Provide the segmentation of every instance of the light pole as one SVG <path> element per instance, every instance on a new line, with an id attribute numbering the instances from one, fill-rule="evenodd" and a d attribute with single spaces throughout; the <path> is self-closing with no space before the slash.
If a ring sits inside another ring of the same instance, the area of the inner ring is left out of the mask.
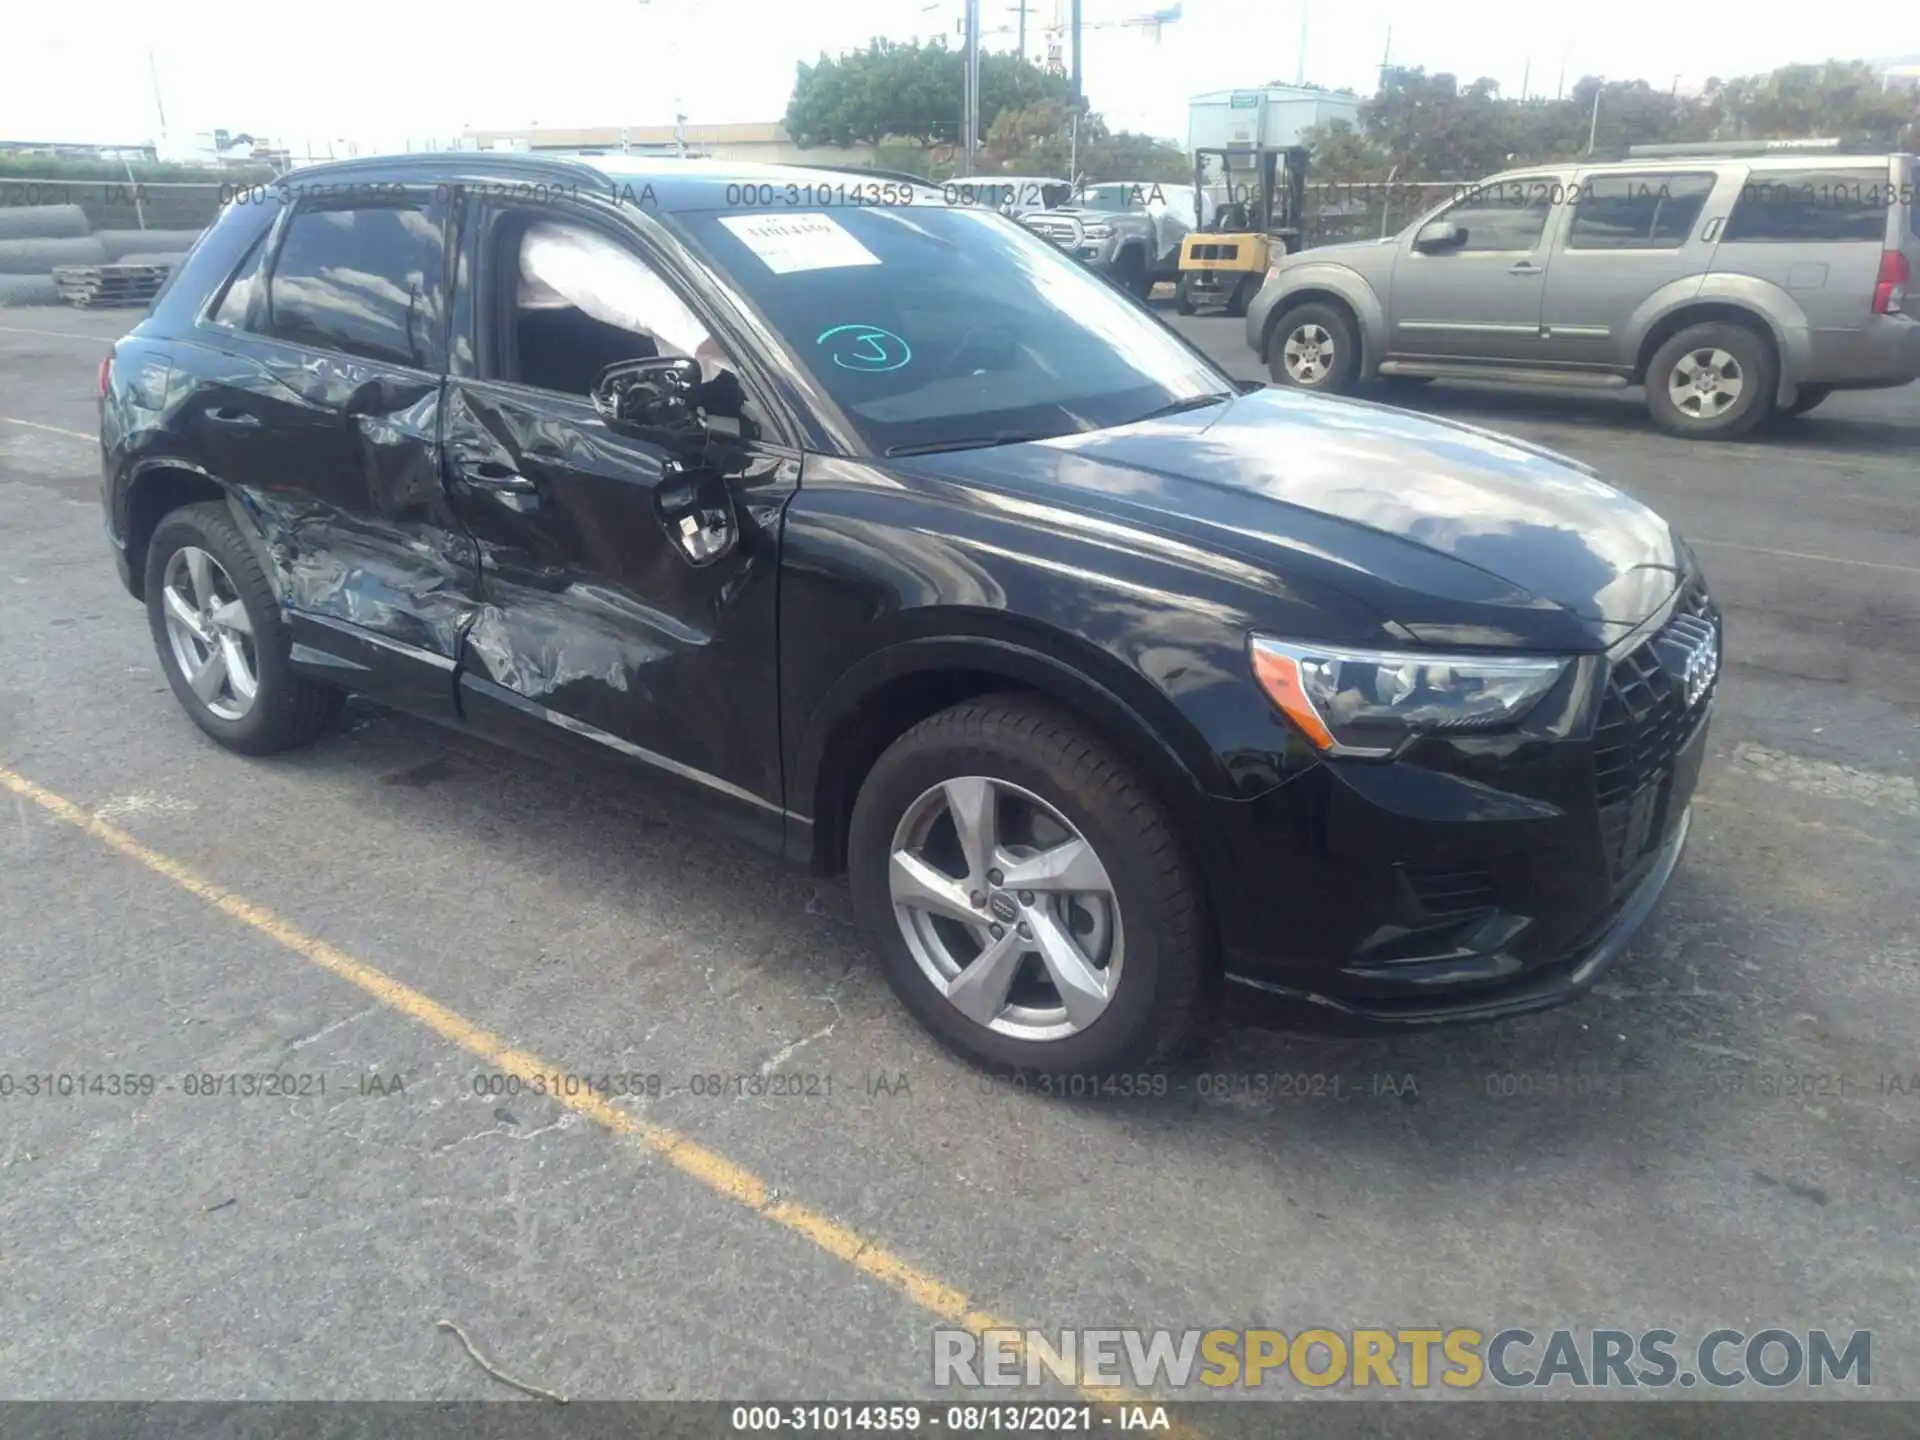
<path id="1" fill-rule="evenodd" d="M 674 122 L 673 131 L 676 157 L 685 159 L 687 151 L 684 106 L 679 83 L 683 73 L 680 40 L 676 29 L 671 31 L 666 47 L 666 59 L 675 79 L 673 100 Z M 642 7 L 651 6 L 653 0 L 637 0 Z"/>

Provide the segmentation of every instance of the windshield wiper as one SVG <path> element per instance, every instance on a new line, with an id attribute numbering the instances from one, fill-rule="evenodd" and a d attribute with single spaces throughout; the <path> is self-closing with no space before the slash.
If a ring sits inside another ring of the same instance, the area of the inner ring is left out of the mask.
<path id="1" fill-rule="evenodd" d="M 1237 398 L 1237 392 L 1216 392 L 1179 400 L 1151 411 L 1128 422 L 1136 424 L 1223 403 Z"/>
<path id="2" fill-rule="evenodd" d="M 951 451 L 967 450 L 1031 442 L 1053 437 L 1024 432 L 998 432 L 993 435 L 917 443 L 890 447 L 884 452 L 888 458 Z"/>

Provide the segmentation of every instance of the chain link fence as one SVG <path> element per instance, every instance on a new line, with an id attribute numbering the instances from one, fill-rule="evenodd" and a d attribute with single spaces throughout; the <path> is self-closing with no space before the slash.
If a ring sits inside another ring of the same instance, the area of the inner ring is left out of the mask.
<path id="1" fill-rule="evenodd" d="M 201 229 L 212 222 L 222 206 L 238 196 L 265 195 L 267 182 L 128 182 L 65 180 L 0 179 L 0 209 L 34 206 L 78 206 L 93 231 Z M 1462 181 L 1350 180 L 1309 176 L 1304 229 L 1308 246 L 1374 238 L 1396 233 L 1419 214 L 1469 188 Z"/>
<path id="2" fill-rule="evenodd" d="M 1421 214 L 1471 189 L 1469 183 L 1452 181 L 1358 180 L 1325 179 L 1309 176 L 1303 228 L 1307 247 L 1371 239 L 1396 234 Z"/>

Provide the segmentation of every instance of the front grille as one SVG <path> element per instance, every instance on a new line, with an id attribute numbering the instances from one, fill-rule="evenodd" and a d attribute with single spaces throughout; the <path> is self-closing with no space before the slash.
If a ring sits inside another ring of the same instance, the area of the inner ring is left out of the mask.
<path id="1" fill-rule="evenodd" d="M 1713 692 L 1717 672 L 1719 617 L 1702 588 L 1694 587 L 1662 630 L 1613 663 L 1594 736 L 1594 766 L 1603 844 L 1617 879 L 1640 859 L 1656 834 L 1663 799 L 1661 785 L 1677 752 L 1693 732 Z M 1699 670 L 1691 703 L 1687 694 L 1690 672 Z"/>
<path id="2" fill-rule="evenodd" d="M 1029 216 L 1022 221 L 1025 225 L 1043 238 L 1056 245 L 1071 246 L 1078 243 L 1080 226 L 1076 220 L 1039 216 Z"/>
<path id="3" fill-rule="evenodd" d="M 1485 867 L 1446 869 L 1427 867 L 1406 867 L 1404 871 L 1408 884 L 1422 907 L 1431 915 L 1447 917 L 1468 914 L 1495 906 L 1491 871 Z"/>

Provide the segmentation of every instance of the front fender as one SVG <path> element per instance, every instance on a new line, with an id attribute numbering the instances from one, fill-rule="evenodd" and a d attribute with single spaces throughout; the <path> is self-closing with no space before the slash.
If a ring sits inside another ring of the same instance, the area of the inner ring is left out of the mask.
<path id="1" fill-rule="evenodd" d="M 1073 524 L 1046 508 L 952 481 L 925 481 L 838 460 L 810 462 L 806 484 L 783 518 L 780 615 L 780 685 L 789 808 L 803 814 L 813 807 L 824 761 L 850 716 L 901 676 L 967 671 L 1043 691 L 1087 716 L 1169 784 L 1195 795 L 1248 799 L 1290 779 L 1300 765 L 1312 763 L 1252 678 L 1245 647 L 1262 614 L 1228 559 L 1133 526 Z"/>
<path id="2" fill-rule="evenodd" d="M 1360 323 L 1364 373 L 1370 374 L 1385 351 L 1388 337 L 1385 306 L 1379 294 L 1365 278 L 1347 266 L 1329 261 L 1287 266 L 1259 297 L 1260 304 L 1258 353 L 1265 357 L 1274 326 L 1296 296 L 1308 293 L 1327 293 L 1339 299 L 1354 313 Z"/>

